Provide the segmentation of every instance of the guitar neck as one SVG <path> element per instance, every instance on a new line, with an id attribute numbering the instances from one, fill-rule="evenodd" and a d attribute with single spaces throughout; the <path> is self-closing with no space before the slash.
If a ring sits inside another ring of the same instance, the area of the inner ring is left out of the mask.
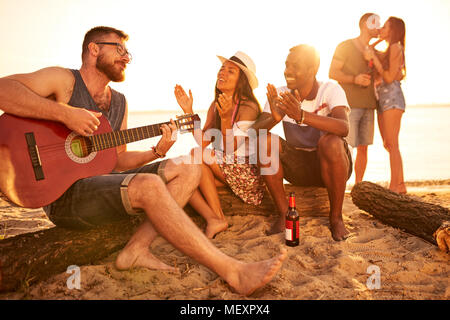
<path id="1" fill-rule="evenodd" d="M 93 151 L 98 151 L 119 146 L 133 142 L 161 135 L 162 133 L 160 127 L 164 124 L 169 124 L 170 122 L 161 123 L 145 126 L 130 129 L 115 131 L 94 135 L 90 137 L 91 143 L 92 143 Z M 175 122 L 178 128 L 178 121 Z"/>

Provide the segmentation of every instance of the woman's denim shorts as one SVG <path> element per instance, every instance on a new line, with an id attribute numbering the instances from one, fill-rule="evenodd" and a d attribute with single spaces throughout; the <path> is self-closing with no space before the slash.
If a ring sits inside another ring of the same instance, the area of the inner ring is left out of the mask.
<path id="1" fill-rule="evenodd" d="M 405 99 L 402 91 L 400 82 L 396 80 L 388 84 L 384 82 L 377 87 L 378 99 L 378 103 L 377 112 L 381 113 L 388 110 L 393 109 L 405 110 L 406 106 Z"/>

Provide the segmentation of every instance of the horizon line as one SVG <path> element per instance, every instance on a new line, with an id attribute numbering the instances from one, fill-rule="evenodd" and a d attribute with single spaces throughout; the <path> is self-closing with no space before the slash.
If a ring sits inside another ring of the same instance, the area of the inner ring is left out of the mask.
<path id="1" fill-rule="evenodd" d="M 450 107 L 450 102 L 446 103 L 427 103 L 407 104 L 407 108 L 411 108 L 432 107 Z M 142 110 L 133 110 L 129 109 L 129 113 L 146 113 L 150 112 L 159 113 L 174 112 L 178 112 L 181 110 L 178 108 L 176 109 L 160 109 L 152 110 L 154 109 Z M 195 113 L 200 112 L 206 112 L 209 110 L 205 109 L 200 109 L 195 111 Z"/>

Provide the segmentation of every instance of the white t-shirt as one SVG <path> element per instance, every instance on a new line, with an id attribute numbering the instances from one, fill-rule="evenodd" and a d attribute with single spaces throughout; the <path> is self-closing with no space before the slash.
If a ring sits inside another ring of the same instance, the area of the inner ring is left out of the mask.
<path id="1" fill-rule="evenodd" d="M 345 92 L 339 84 L 332 82 L 318 82 L 319 88 L 316 96 L 314 100 L 303 100 L 301 104 L 302 109 L 308 112 L 312 112 L 318 115 L 325 116 L 330 116 L 332 109 L 338 106 L 345 106 L 350 111 Z M 320 137 L 324 133 L 317 129 L 304 124 L 298 125 L 295 120 L 286 115 L 282 120 L 286 141 L 293 146 L 301 148 L 316 148 Z M 289 91 L 291 90 L 286 86 L 277 88 L 278 93 Z M 263 112 L 271 113 L 269 103 L 266 102 Z"/>

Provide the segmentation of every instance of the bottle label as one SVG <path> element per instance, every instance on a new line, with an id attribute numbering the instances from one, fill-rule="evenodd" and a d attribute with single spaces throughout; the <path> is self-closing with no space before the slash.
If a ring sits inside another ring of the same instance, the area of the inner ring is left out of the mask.
<path id="1" fill-rule="evenodd" d="M 299 239 L 299 220 L 295 221 L 295 236 L 294 233 L 294 221 L 286 220 L 285 239 L 289 241 L 293 241 L 297 239 Z"/>
<path id="2" fill-rule="evenodd" d="M 285 238 L 286 240 L 291 241 L 293 240 L 293 221 L 286 221 Z"/>

